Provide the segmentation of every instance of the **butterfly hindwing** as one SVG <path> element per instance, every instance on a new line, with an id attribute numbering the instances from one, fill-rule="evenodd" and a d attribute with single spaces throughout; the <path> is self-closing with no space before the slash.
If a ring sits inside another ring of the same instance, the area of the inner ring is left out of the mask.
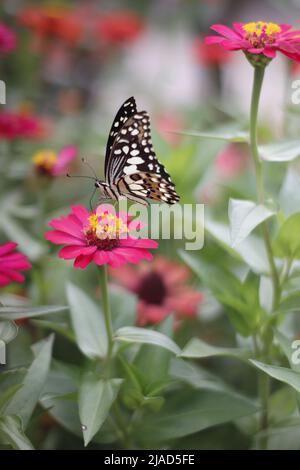
<path id="1" fill-rule="evenodd" d="M 116 138 L 119 134 L 122 128 L 128 119 L 135 114 L 137 110 L 135 101 L 134 97 L 130 97 L 129 99 L 125 101 L 118 111 L 111 127 L 108 139 L 106 148 L 105 163 L 105 177 L 108 182 L 109 178 L 109 167 L 112 162 L 110 156 L 111 158 L 111 152 L 114 142 Z"/>

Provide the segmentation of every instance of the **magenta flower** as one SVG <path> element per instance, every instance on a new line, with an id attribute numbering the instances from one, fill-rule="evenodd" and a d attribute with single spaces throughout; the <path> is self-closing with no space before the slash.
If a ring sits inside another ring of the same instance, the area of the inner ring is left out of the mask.
<path id="1" fill-rule="evenodd" d="M 16 47 L 16 36 L 13 30 L 12 30 L 4 24 L 0 22 L 0 53 L 8 53 L 13 51 Z"/>
<path id="2" fill-rule="evenodd" d="M 262 55 L 269 59 L 275 58 L 278 50 L 286 56 L 295 61 L 300 62 L 300 30 L 289 31 L 293 27 L 286 24 L 279 24 L 260 21 L 247 23 L 233 23 L 233 29 L 221 24 L 212 25 L 211 28 L 222 36 L 209 36 L 205 38 L 205 44 L 219 44 L 225 49 L 231 51 L 241 50 L 250 54 Z"/>
<path id="3" fill-rule="evenodd" d="M 38 117 L 30 114 L 19 112 L 6 111 L 2 111 L 0 114 L 0 140 L 30 139 L 36 139 L 43 137 L 45 129 L 42 120 Z"/>
<path id="4" fill-rule="evenodd" d="M 105 204 L 101 204 L 94 212 L 90 212 L 81 206 L 72 206 L 72 213 L 65 217 L 63 216 L 58 219 L 54 219 L 48 224 L 56 230 L 47 232 L 45 238 L 55 244 L 67 245 L 61 249 L 59 253 L 59 257 L 65 259 L 75 259 L 74 263 L 74 267 L 84 269 L 92 262 L 100 266 L 107 264 L 115 268 L 123 265 L 128 262 L 137 263 L 142 259 L 151 260 L 154 256 L 146 249 L 153 248 L 157 248 L 157 242 L 149 239 L 138 239 L 133 237 L 130 232 L 142 228 L 142 223 L 131 220 L 129 215 L 123 212 L 115 214 L 113 206 Z"/>
<path id="5" fill-rule="evenodd" d="M 8 243 L 0 245 L 0 287 L 5 286 L 13 282 L 17 282 L 19 283 L 24 281 L 24 275 L 19 272 L 20 271 L 31 269 L 31 265 L 25 255 L 14 251 L 18 244 L 12 242 L 8 242 Z"/>
<path id="6" fill-rule="evenodd" d="M 57 153 L 52 150 L 41 150 L 34 154 L 32 159 L 37 173 L 53 177 L 59 176 L 66 173 L 70 164 L 76 157 L 78 152 L 76 147 L 72 145 L 65 147 Z"/>

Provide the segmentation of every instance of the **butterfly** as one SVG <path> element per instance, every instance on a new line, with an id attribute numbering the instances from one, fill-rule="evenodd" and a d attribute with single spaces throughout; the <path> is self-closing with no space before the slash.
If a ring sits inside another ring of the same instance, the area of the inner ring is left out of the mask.
<path id="1" fill-rule="evenodd" d="M 179 201 L 179 197 L 176 192 L 175 186 L 166 170 L 156 157 L 151 140 L 150 119 L 147 111 L 137 111 L 136 103 L 134 97 L 130 97 L 122 105 L 117 113 L 112 125 L 107 142 L 104 171 L 105 175 L 105 182 L 97 178 L 94 187 L 99 188 L 102 198 L 115 200 L 128 199 L 148 206 L 147 199 L 173 204 Z"/>

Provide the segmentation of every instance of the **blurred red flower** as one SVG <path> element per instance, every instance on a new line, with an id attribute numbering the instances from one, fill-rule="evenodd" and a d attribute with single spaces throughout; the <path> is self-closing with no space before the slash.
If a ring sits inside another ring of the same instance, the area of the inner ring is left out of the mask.
<path id="1" fill-rule="evenodd" d="M 76 157 L 78 152 L 76 147 L 72 145 L 62 148 L 58 153 L 52 150 L 47 149 L 41 150 L 35 153 L 32 159 L 37 173 L 42 175 L 46 175 L 52 177 L 59 176 L 66 173 L 69 165 Z"/>
<path id="2" fill-rule="evenodd" d="M 45 127 L 42 119 L 38 117 L 31 114 L 22 112 L 2 111 L 0 114 L 0 140 L 28 139 L 42 138 L 45 134 Z"/>
<path id="3" fill-rule="evenodd" d="M 75 15 L 71 9 L 59 6 L 40 6 L 42 7 L 35 6 L 33 7 L 29 7 L 22 10 L 19 15 L 19 19 L 20 23 L 34 31 L 36 35 L 42 38 L 57 38 L 67 42 L 71 45 L 75 45 L 80 41 L 83 31 L 83 25 L 79 18 Z"/>
<path id="4" fill-rule="evenodd" d="M 170 314 L 174 314 L 175 325 L 178 325 L 183 318 L 195 318 L 199 305 L 203 299 L 203 294 L 192 287 L 188 284 L 191 276 L 191 272 L 187 267 L 171 261 L 161 256 L 157 256 L 150 265 L 141 264 L 137 267 L 125 266 L 120 269 L 111 271 L 112 278 L 122 286 L 136 294 L 138 298 L 137 317 L 137 323 L 142 326 L 148 324 L 156 324 L 160 322 Z"/>
<path id="5" fill-rule="evenodd" d="M 24 254 L 20 253 L 14 251 L 18 244 L 11 242 L 4 244 L 0 245 L 0 287 L 3 287 L 13 282 L 22 283 L 25 279 L 24 275 L 19 272 L 20 271 L 31 269 L 31 265 L 27 258 Z"/>
<path id="6" fill-rule="evenodd" d="M 127 44 L 136 41 L 144 29 L 144 24 L 141 18 L 131 11 L 117 11 L 104 14 L 99 17 L 97 24 L 97 29 L 99 34 L 99 38 L 110 44 L 117 45 Z"/>
<path id="7" fill-rule="evenodd" d="M 115 268 L 118 268 L 127 262 L 138 263 L 143 259 L 152 260 L 153 256 L 148 250 L 150 248 L 157 248 L 157 242 L 146 238 L 141 239 L 135 238 L 131 235 L 132 231 L 137 230 L 143 225 L 139 222 L 132 220 L 129 215 L 124 212 L 115 213 L 113 206 L 105 204 L 97 206 L 97 210 L 91 213 L 81 206 L 72 206 L 72 213 L 65 217 L 63 216 L 58 219 L 54 219 L 48 224 L 56 230 L 46 233 L 45 238 L 55 244 L 66 245 L 59 251 L 59 257 L 67 260 L 74 259 L 74 267 L 84 269 L 92 262 L 100 266 L 107 264 Z"/>
<path id="8" fill-rule="evenodd" d="M 200 38 L 197 38 L 194 43 L 193 48 L 194 46 L 194 54 L 197 61 L 201 64 L 209 67 L 223 64 L 229 62 L 232 58 L 230 54 L 225 50 L 221 48 L 217 45 L 208 45 L 203 42 Z"/>
<path id="9" fill-rule="evenodd" d="M 3 23 L 0 23 L 0 53 L 8 53 L 13 51 L 16 47 L 17 42 L 16 37 L 16 36 L 13 30 L 12 30 Z"/>

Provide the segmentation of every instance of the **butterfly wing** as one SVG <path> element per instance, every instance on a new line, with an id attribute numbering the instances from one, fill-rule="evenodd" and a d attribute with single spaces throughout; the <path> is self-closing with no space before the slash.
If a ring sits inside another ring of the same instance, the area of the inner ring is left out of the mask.
<path id="1" fill-rule="evenodd" d="M 146 111 L 137 112 L 127 119 L 115 139 L 111 149 L 109 168 L 110 172 L 108 176 L 108 181 L 116 186 L 121 194 L 134 199 L 144 199 L 148 198 L 172 204 L 178 202 L 179 198 L 170 177 L 165 168 L 158 160 L 154 151 L 151 140 L 150 118 Z"/>
<path id="2" fill-rule="evenodd" d="M 129 99 L 125 101 L 118 111 L 113 122 L 109 135 L 106 148 L 105 163 L 105 175 L 106 181 L 110 183 L 109 179 L 110 169 L 110 165 L 112 161 L 110 157 L 112 148 L 115 140 L 124 125 L 128 119 L 134 115 L 137 111 L 136 104 L 134 97 L 130 97 Z"/>

